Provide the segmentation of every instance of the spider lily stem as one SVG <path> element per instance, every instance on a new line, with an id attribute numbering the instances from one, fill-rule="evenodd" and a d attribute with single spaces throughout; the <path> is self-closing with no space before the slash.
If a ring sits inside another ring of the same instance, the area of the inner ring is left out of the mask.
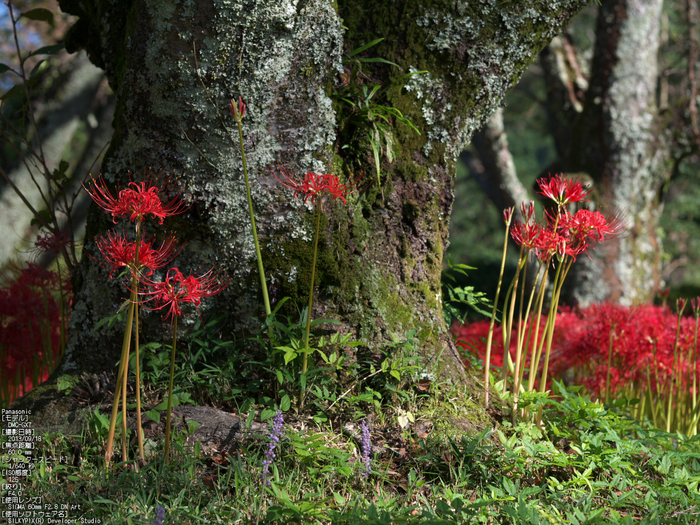
<path id="1" fill-rule="evenodd" d="M 169 462 L 169 457 L 171 434 L 172 397 L 174 382 L 174 367 L 176 350 L 177 334 L 177 326 L 178 316 L 175 316 L 173 323 L 173 339 L 171 352 L 170 375 L 169 380 L 168 401 L 167 406 L 166 427 L 165 444 L 164 457 L 166 462 Z"/>
<path id="2" fill-rule="evenodd" d="M 135 304 L 135 294 L 132 292 L 132 298 L 127 315 L 126 327 L 125 331 L 119 370 L 118 370 L 111 416 L 105 455 L 105 468 L 108 469 L 111 461 L 114 437 L 119 406 L 120 395 L 122 394 L 122 383 L 128 358 L 134 314 Z"/>
<path id="3" fill-rule="evenodd" d="M 313 253 L 311 281 L 310 286 L 304 342 L 304 351 L 302 370 L 302 376 L 305 376 L 308 368 L 308 357 L 311 317 L 312 313 L 313 299 L 317 258 L 317 252 L 320 233 L 320 225 L 322 200 L 319 198 L 316 203 L 317 212 L 316 215 L 316 228 Z M 303 407 L 305 393 L 303 388 L 300 397 L 300 408 Z"/>
<path id="4" fill-rule="evenodd" d="M 268 291 L 265 278 L 265 274 L 260 246 L 257 233 L 249 181 L 247 165 L 243 141 L 242 118 L 240 117 L 235 119 L 238 125 L 239 139 L 244 175 L 248 205 L 256 253 L 257 259 L 257 263 L 266 315 L 271 316 L 271 310 Z M 270 335 L 272 341 L 272 328 L 270 328 Z"/>

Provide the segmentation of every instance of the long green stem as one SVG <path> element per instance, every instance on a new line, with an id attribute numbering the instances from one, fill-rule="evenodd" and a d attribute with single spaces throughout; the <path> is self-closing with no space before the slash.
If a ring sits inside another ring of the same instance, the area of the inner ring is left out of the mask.
<path id="1" fill-rule="evenodd" d="M 244 175 L 249 212 L 255 247 L 260 281 L 265 309 L 267 316 L 271 315 L 271 310 L 262 257 L 258 237 L 249 182 L 248 172 L 245 153 L 243 139 L 242 118 L 236 118 L 239 134 L 239 139 Z"/>
<path id="2" fill-rule="evenodd" d="M 139 459 L 145 461 L 143 445 L 143 434 L 141 418 L 141 411 L 140 388 L 141 390 L 139 343 L 139 312 L 137 299 L 138 293 L 138 275 L 135 273 L 140 271 L 139 258 L 140 243 L 143 233 L 143 228 L 140 218 L 136 224 L 135 266 L 136 270 L 132 277 L 132 284 L 134 307 L 135 331 L 135 353 L 136 361 L 135 365 L 137 428 L 136 428 L 139 450 Z"/>
<path id="3" fill-rule="evenodd" d="M 120 362 L 120 366 L 118 371 L 107 443 L 105 455 L 105 468 L 108 468 L 111 460 L 120 393 L 122 397 L 123 412 L 122 421 L 122 444 L 123 460 L 127 461 L 126 440 L 126 390 L 132 330 L 136 317 L 137 379 L 137 412 L 138 422 L 137 433 L 141 435 L 140 408 L 140 380 L 138 358 L 138 327 L 137 308 L 138 297 L 137 293 L 138 281 L 135 271 L 138 271 L 139 251 L 142 234 L 142 225 L 140 219 L 136 224 L 136 239 L 134 260 L 133 264 L 136 269 L 132 275 L 130 300 Z M 139 454 L 143 455 L 142 441 L 139 441 Z"/>
<path id="4" fill-rule="evenodd" d="M 139 459 L 143 462 L 145 462 L 145 458 L 143 442 L 143 435 L 141 415 L 141 403 L 140 392 L 141 388 L 140 367 L 140 356 L 139 351 L 140 347 L 139 342 L 139 313 L 138 304 L 136 304 L 134 316 L 136 321 L 134 335 L 135 333 L 135 356 L 136 360 L 135 367 L 136 391 L 136 399 L 137 433 L 139 452 Z"/>
<path id="5" fill-rule="evenodd" d="M 544 281 L 547 275 L 547 270 L 545 265 L 540 262 L 535 279 L 535 283 L 533 287 L 533 293 L 537 290 L 535 301 L 535 308 L 536 312 L 534 320 L 534 337 L 533 332 L 532 320 L 529 324 L 527 338 L 530 357 L 530 376 L 533 376 L 536 369 L 536 364 L 534 360 L 538 343 L 542 307 L 544 291 Z M 524 378 L 525 362 L 527 359 L 527 355 L 523 355 L 523 365 L 520 371 L 520 376 L 518 379 L 518 384 L 523 384 Z M 528 386 L 527 390 L 532 390 L 532 386 Z M 530 319 L 530 314 L 528 314 L 528 319 Z"/>
<path id="6" fill-rule="evenodd" d="M 686 303 L 684 302 L 680 308 L 678 308 L 678 315 L 677 328 L 674 345 L 672 366 L 670 370 L 670 377 L 669 394 L 667 406 L 666 431 L 670 433 L 671 429 L 673 400 L 674 400 L 674 384 L 676 381 L 676 367 L 680 370 L 678 352 L 678 346 L 679 342 L 682 316 L 682 313 Z M 680 383 L 677 389 L 675 389 L 676 393 L 680 391 Z M 679 420 L 676 425 L 679 426 Z M 680 403 L 680 398 L 677 402 Z"/>
<path id="7" fill-rule="evenodd" d="M 548 279 L 550 258 L 543 263 L 545 269 L 544 274 L 540 283 L 540 288 L 538 298 L 538 309 L 536 323 L 536 327 L 534 339 L 535 345 L 532 350 L 531 359 L 530 372 L 528 380 L 528 391 L 534 391 L 537 372 L 539 368 L 539 363 L 546 338 L 544 334 L 539 341 L 539 334 L 542 312 Z M 548 321 L 545 324 L 544 330 L 547 331 Z"/>
<path id="8" fill-rule="evenodd" d="M 573 262 L 573 258 L 569 258 L 569 260 L 563 259 L 560 264 L 557 270 L 554 281 L 554 290 L 548 316 L 548 320 L 546 338 L 546 348 L 540 387 L 540 392 L 544 393 L 546 386 L 548 373 L 548 369 L 551 352 L 554 329 L 556 322 L 557 312 L 561 290 L 567 274 Z M 541 424 L 543 408 L 540 404 L 536 421 L 538 428 Z"/>
<path id="9" fill-rule="evenodd" d="M 320 198 L 317 202 L 317 216 L 312 265 L 312 270 L 309 295 L 306 327 L 305 331 L 304 348 L 309 349 L 310 326 L 311 322 L 311 314 L 313 303 L 313 295 L 315 280 L 315 276 L 317 257 L 317 252 L 319 236 L 321 212 L 321 201 Z M 305 374 L 307 369 L 307 358 L 308 354 L 305 354 L 304 357 L 302 374 Z"/>
<path id="10" fill-rule="evenodd" d="M 485 408 L 488 408 L 489 400 L 490 370 L 491 351 L 492 345 L 494 326 L 496 317 L 498 302 L 502 284 L 508 246 L 509 230 L 510 230 L 511 220 L 507 220 L 504 241 L 501 265 L 498 282 L 487 339 L 485 361 Z"/>
<path id="11" fill-rule="evenodd" d="M 306 324 L 304 340 L 304 350 L 302 372 L 302 376 L 305 376 L 308 368 L 308 358 L 310 331 L 312 313 L 316 266 L 317 258 L 318 244 L 320 232 L 321 209 L 322 205 L 320 197 L 316 204 L 317 209 L 316 226 L 312 264 L 312 269 L 308 303 Z M 300 399 L 300 406 L 303 406 L 303 401 L 305 394 L 302 388 Z"/>
<path id="12" fill-rule="evenodd" d="M 529 318 L 530 310 L 534 296 L 535 288 L 534 284 L 527 305 L 524 317 L 523 315 L 523 308 L 528 267 L 527 262 L 529 254 L 529 250 L 525 250 L 525 263 L 523 271 L 523 277 L 521 286 L 519 310 L 518 331 L 516 345 L 516 353 L 513 390 L 513 407 L 514 405 L 513 416 L 515 417 L 517 405 L 517 397 L 519 393 L 521 371 L 524 367 L 523 358 L 523 351 Z"/>
<path id="13" fill-rule="evenodd" d="M 504 395 L 507 391 L 508 361 L 510 354 L 510 343 L 512 336 L 514 312 L 517 299 L 518 287 L 519 279 L 526 262 L 524 258 L 524 248 L 521 246 L 518 264 L 518 269 L 510 289 L 508 317 L 507 321 L 504 325 L 503 329 L 504 339 L 504 353 L 502 373 L 503 389 Z"/>
<path id="14" fill-rule="evenodd" d="M 169 455 L 171 435 L 171 424 L 172 400 L 174 381 L 174 368 L 176 351 L 177 333 L 177 327 L 178 317 L 174 316 L 173 335 L 173 339 L 171 353 L 170 374 L 169 381 L 168 400 L 167 407 L 166 426 L 165 443 L 164 458 L 167 463 L 169 460 Z"/>
<path id="15" fill-rule="evenodd" d="M 128 460 L 127 445 L 127 402 L 126 404 L 127 396 L 127 383 L 128 371 L 129 357 L 130 353 L 127 351 L 126 360 L 126 367 L 122 379 L 123 382 L 122 387 L 122 433 L 121 437 L 122 447 L 122 461 L 125 462 Z"/>
<path id="16" fill-rule="evenodd" d="M 605 403 L 610 405 L 611 401 L 610 383 L 611 377 L 611 366 L 613 347 L 614 333 L 616 324 L 612 324 L 609 337 L 609 344 L 607 364 L 607 371 L 605 393 Z"/>
<path id="17" fill-rule="evenodd" d="M 132 300 L 129 306 L 120 362 L 116 383 L 113 403 L 105 455 L 105 468 L 108 470 L 111 460 L 116 423 L 119 407 L 119 402 L 122 391 L 122 379 L 125 372 L 129 352 L 135 305 L 135 295 L 132 291 Z"/>

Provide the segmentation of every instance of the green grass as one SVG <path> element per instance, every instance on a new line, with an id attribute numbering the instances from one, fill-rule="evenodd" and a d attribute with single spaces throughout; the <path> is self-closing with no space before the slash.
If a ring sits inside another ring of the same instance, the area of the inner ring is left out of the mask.
<path id="1" fill-rule="evenodd" d="M 100 468 L 104 443 L 97 424 L 80 437 L 45 435 L 33 454 L 35 458 L 59 458 L 40 466 L 22 483 L 25 497 L 42 497 L 44 504 L 70 504 L 70 518 L 100 519 L 102 524 L 153 523 L 157 504 L 166 508 L 165 523 L 368 524 L 567 523 L 576 524 L 601 523 L 696 524 L 700 518 L 700 441 L 645 428 L 625 416 L 562 389 L 557 399 L 546 400 L 545 428 L 539 429 L 528 423 L 492 425 L 481 432 L 450 437 L 442 431 L 425 431 L 438 426 L 421 407 L 435 405 L 435 399 L 457 394 L 444 385 L 405 405 L 416 413 L 414 426 L 421 434 L 396 426 L 396 407 L 383 406 L 367 415 L 374 418 L 372 473 L 364 478 L 358 441 L 338 424 L 317 424 L 307 414 L 295 415 L 289 411 L 269 488 L 259 477 L 267 441 L 264 435 L 244 442 L 231 454 L 209 458 L 182 446 L 184 436 L 175 442 L 176 459 L 167 465 L 158 460 L 136 472 L 119 464 L 108 475 Z"/>

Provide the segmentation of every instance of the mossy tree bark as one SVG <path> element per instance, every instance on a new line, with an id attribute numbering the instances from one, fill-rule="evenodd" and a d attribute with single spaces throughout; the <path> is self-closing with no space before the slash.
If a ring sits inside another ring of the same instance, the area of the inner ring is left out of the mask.
<path id="1" fill-rule="evenodd" d="M 316 171 L 374 178 L 370 149 L 362 144 L 362 130 L 337 120 L 341 102 L 331 96 L 342 80 L 344 54 L 378 37 L 386 38 L 369 53 L 397 63 L 398 67 L 375 63 L 362 82 L 379 83 L 387 89 L 381 103 L 397 108 L 419 128 L 420 135 L 398 122 L 393 129 L 395 150 L 393 163 L 383 158 L 381 181 L 350 195 L 346 206 L 339 201 L 327 203 L 322 224 L 314 317 L 337 318 L 370 347 L 415 328 L 425 366 L 450 379 L 467 379 L 441 314 L 440 279 L 453 197 L 452 191 L 456 157 L 543 46 L 584 6 L 586 0 L 556 0 L 545 2 L 388 2 L 340 0 L 336 7 L 326 0 L 159 2 L 145 0 L 125 2 L 60 0 L 61 9 L 81 17 L 66 42 L 69 49 L 85 48 L 94 63 L 105 70 L 117 97 L 114 138 L 103 166 L 105 180 L 123 185 L 149 168 L 174 175 L 174 183 L 193 206 L 187 214 L 167 219 L 164 227 L 175 230 L 189 244 L 174 263 L 184 271 L 218 263 L 228 271 L 233 281 L 226 293 L 211 302 L 210 311 L 229 311 L 233 333 L 257 331 L 263 314 L 237 140 L 228 110 L 229 99 L 241 95 L 248 106 L 244 121 L 245 145 L 272 303 L 286 296 L 303 306 L 311 271 L 313 211 L 279 185 L 273 174 L 279 163 L 296 173 Z M 98 320 L 114 314 L 125 293 L 92 261 L 85 257 L 74 279 L 75 298 L 69 347 L 60 374 L 81 369 L 96 372 L 115 366 L 121 342 L 118 333 L 90 333 Z M 105 213 L 94 206 L 89 217 L 85 249 L 95 253 L 94 237 L 115 227 Z M 161 338 L 158 314 L 146 318 L 145 339 Z M 162 228 L 148 224 L 149 233 L 161 233 Z M 409 70 L 426 72 L 405 78 Z"/>

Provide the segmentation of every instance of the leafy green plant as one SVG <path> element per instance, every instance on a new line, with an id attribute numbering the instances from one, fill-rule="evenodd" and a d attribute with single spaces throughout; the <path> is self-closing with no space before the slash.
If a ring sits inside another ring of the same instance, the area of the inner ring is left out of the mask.
<path id="1" fill-rule="evenodd" d="M 363 73 L 363 64 L 374 63 L 381 63 L 397 67 L 398 65 L 385 59 L 377 57 L 369 58 L 358 57 L 358 55 L 381 42 L 385 38 L 378 38 L 350 52 L 343 62 L 347 72 L 343 75 L 343 85 L 332 93 L 332 97 L 341 104 L 337 116 L 339 123 L 339 137 L 344 131 L 351 134 L 358 132 L 361 137 L 360 147 L 370 146 L 375 169 L 377 184 L 381 184 L 381 159 L 385 156 L 390 163 L 394 161 L 394 144 L 395 140 L 392 130 L 395 120 L 403 123 L 420 135 L 418 130 L 409 119 L 405 117 L 399 109 L 379 102 L 387 94 L 387 89 L 377 84 L 364 84 L 369 78 Z M 425 71 L 408 73 L 402 79 L 417 74 L 425 73 Z M 346 141 L 340 149 L 351 148 L 350 141 Z"/>
<path id="2" fill-rule="evenodd" d="M 470 309 L 487 317 L 491 314 L 482 308 L 491 308 L 491 304 L 487 297 L 485 292 L 479 292 L 475 290 L 474 286 L 456 286 L 458 281 L 454 274 L 466 278 L 468 275 L 467 271 L 477 269 L 462 263 L 454 264 L 450 257 L 447 258 L 448 270 L 443 272 L 442 276 L 443 300 L 443 314 L 449 327 L 454 323 L 464 324 Z"/>

